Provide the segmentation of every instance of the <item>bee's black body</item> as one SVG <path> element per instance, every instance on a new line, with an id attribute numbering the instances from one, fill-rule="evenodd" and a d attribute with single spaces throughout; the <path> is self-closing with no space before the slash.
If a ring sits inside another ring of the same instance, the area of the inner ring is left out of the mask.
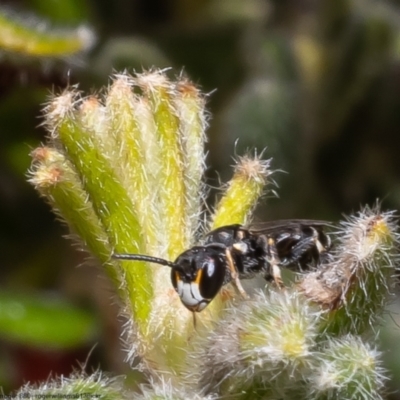
<path id="1" fill-rule="evenodd" d="M 273 276 L 268 271 L 268 261 L 273 255 L 274 250 L 280 266 L 300 271 L 307 270 L 318 265 L 320 259 L 330 247 L 330 240 L 323 230 L 328 224 L 320 221 L 304 220 L 278 220 L 248 228 L 238 224 L 221 227 L 211 232 L 206 236 L 205 245 L 219 243 L 231 249 L 232 256 L 241 279 L 245 279 L 261 271 L 265 271 L 267 280 L 272 280 Z M 270 246 L 272 242 L 276 249 Z M 322 247 L 318 248 L 317 241 Z"/>
<path id="2" fill-rule="evenodd" d="M 224 226 L 212 231 L 206 235 L 203 245 L 194 247 L 182 253 L 174 262 L 147 256 L 126 254 L 114 255 L 115 258 L 147 261 L 169 266 L 171 267 L 171 280 L 183 303 L 189 310 L 198 312 L 204 309 L 220 290 L 222 286 L 232 281 L 240 292 L 246 296 L 238 278 L 247 279 L 261 272 L 268 281 L 273 280 L 281 287 L 280 266 L 300 271 L 318 267 L 321 258 L 329 257 L 330 239 L 323 229 L 328 225 L 326 222 L 309 220 L 282 220 L 268 222 L 264 224 L 247 228 L 239 224 Z"/>

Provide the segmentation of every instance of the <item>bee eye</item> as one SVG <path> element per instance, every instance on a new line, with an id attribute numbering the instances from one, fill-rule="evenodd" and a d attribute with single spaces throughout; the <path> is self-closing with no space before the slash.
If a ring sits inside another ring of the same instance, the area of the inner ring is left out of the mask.
<path id="1" fill-rule="evenodd" d="M 199 289 L 201 294 L 204 298 L 211 299 L 215 297 L 218 292 L 221 288 L 223 284 L 225 276 L 225 263 L 218 257 L 210 257 L 202 264 L 201 271 L 201 275 L 199 281 Z"/>
<path id="2" fill-rule="evenodd" d="M 215 269 L 215 265 L 214 261 L 210 262 L 207 262 L 203 264 L 202 268 L 205 273 L 208 277 L 212 277 L 214 275 Z"/>

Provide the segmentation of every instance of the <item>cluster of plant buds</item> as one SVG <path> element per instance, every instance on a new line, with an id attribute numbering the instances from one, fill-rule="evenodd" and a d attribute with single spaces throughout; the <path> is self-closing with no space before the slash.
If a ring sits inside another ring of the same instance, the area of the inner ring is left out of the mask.
<path id="1" fill-rule="evenodd" d="M 395 266 L 398 260 L 396 221 L 392 212 L 382 213 L 377 206 L 373 209 L 367 208 L 343 223 L 338 231 L 332 259 L 316 271 L 304 275 L 300 281 L 284 291 L 269 290 L 268 295 L 260 294 L 234 307 L 230 307 L 218 323 L 215 329 L 199 347 L 200 351 L 195 358 L 203 361 L 199 373 L 199 379 L 207 393 L 238 393 L 233 398 L 246 399 L 256 395 L 266 399 L 324 398 L 341 399 L 381 399 L 386 378 L 374 343 L 365 339 L 367 332 L 374 334 L 394 283 Z"/>
<path id="2" fill-rule="evenodd" d="M 113 253 L 139 253 L 174 260 L 180 253 L 194 245 L 203 230 L 204 186 L 203 181 L 206 120 L 203 97 L 195 86 L 182 76 L 171 81 L 164 70 L 132 75 L 126 73 L 115 75 L 109 87 L 101 95 L 84 97 L 75 87 L 51 98 L 45 109 L 45 124 L 49 132 L 48 144 L 34 151 L 30 180 L 81 240 L 87 249 L 101 261 L 115 284 L 124 306 L 121 312 L 127 319 L 124 344 L 130 361 L 140 358 L 140 367 L 150 381 L 135 398 L 152 399 L 215 399 L 227 396 L 236 399 L 382 399 L 385 377 L 374 343 L 359 336 L 376 324 L 391 291 L 397 258 L 398 237 L 393 214 L 367 208 L 344 223 L 340 228 L 331 258 L 316 271 L 303 276 L 284 291 L 268 285 L 266 290 L 244 299 L 234 293 L 227 285 L 205 310 L 197 314 L 195 327 L 192 314 L 181 303 L 170 282 L 170 268 L 141 262 L 117 261 L 111 257 Z M 270 160 L 264 161 L 258 156 L 247 156 L 237 159 L 233 177 L 225 186 L 220 200 L 205 226 L 209 229 L 231 224 L 248 222 L 252 211 L 271 179 Z M 69 382 L 82 378 L 77 375 Z"/>

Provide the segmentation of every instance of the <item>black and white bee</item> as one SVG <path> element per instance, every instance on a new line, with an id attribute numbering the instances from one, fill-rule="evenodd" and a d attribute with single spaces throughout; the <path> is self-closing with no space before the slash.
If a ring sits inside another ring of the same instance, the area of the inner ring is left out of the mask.
<path id="1" fill-rule="evenodd" d="M 302 271 L 318 267 L 322 260 L 329 258 L 329 252 L 331 245 L 330 237 L 324 232 L 324 228 L 331 224 L 321 221 L 295 219 L 272 221 L 248 228 L 238 224 L 221 227 L 212 231 L 206 235 L 203 245 L 193 247 L 179 255 L 174 262 L 151 256 L 135 254 L 113 254 L 114 259 L 145 261 L 171 267 L 171 281 L 184 306 L 193 312 L 200 312 L 210 303 L 224 285 L 230 282 L 234 284 L 239 292 L 246 298 L 246 294 L 239 280 L 252 278 L 256 274 L 262 273 L 267 281 L 273 281 L 279 287 L 283 286 L 280 270 L 281 267 Z"/>

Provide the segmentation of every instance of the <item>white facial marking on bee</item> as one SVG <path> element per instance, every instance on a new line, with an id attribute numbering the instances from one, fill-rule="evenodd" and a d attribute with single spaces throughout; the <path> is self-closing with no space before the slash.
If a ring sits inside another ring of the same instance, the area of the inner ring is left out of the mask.
<path id="1" fill-rule="evenodd" d="M 180 297 L 183 304 L 189 308 L 195 307 L 205 300 L 201 295 L 199 289 L 198 284 L 193 282 L 189 283 L 179 280 L 177 284 L 177 292 Z"/>

